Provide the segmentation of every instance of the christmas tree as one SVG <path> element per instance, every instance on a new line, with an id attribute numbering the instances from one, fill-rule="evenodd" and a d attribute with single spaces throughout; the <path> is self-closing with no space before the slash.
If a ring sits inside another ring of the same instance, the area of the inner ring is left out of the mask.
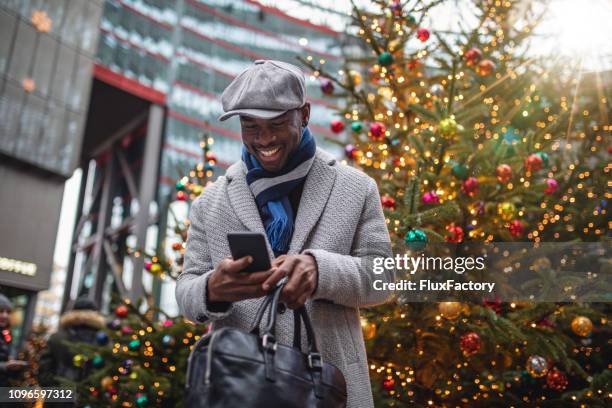
<path id="1" fill-rule="evenodd" d="M 311 57 L 299 58 L 321 81 L 322 93 L 347 100 L 340 117 L 329 124 L 333 132 L 349 132 L 352 140 L 345 147 L 347 160 L 377 180 L 392 240 L 397 251 L 422 249 L 435 243 L 603 241 L 609 244 L 607 201 L 609 197 L 609 89 L 587 85 L 587 78 L 577 78 L 578 69 L 565 60 L 552 65 L 526 53 L 532 32 L 546 11 L 536 13 L 527 2 L 482 0 L 472 2 L 477 25 L 450 34 L 431 31 L 423 24 L 430 9 L 441 2 L 374 1 L 366 10 L 353 7 L 353 28 L 363 41 L 364 55 L 348 56 L 344 70 L 332 73 Z M 370 371 L 377 406 L 599 406 L 609 405 L 611 372 L 605 357 L 610 350 L 609 304 L 506 302 L 494 299 L 478 302 L 411 303 L 400 296 L 395 302 L 363 313 L 362 324 L 370 361 Z M 535 277 L 551 276 L 552 256 L 539 258 L 532 267 Z M 601 273 L 610 272 L 610 257 L 601 259 Z"/>
<path id="2" fill-rule="evenodd" d="M 186 377 L 188 356 L 194 343 L 209 330 L 208 325 L 197 325 L 179 316 L 175 317 L 168 316 L 153 304 L 151 294 L 146 293 L 138 304 L 133 304 L 127 299 L 122 299 L 115 290 L 112 300 L 114 315 L 107 323 L 107 328 L 97 333 L 96 344 L 81 343 L 68 345 L 74 353 L 74 365 L 81 368 L 82 378 L 76 385 L 58 378 L 62 384 L 76 386 L 80 406 L 130 407 L 137 406 L 177 407 L 182 405 Z M 175 240 L 167 250 L 163 244 L 157 254 L 144 253 L 147 258 L 144 268 L 157 279 L 175 279 L 181 273 L 184 248 L 189 226 L 188 220 L 175 216 L 174 225 Z M 210 150 L 213 139 L 204 135 L 201 144 L 203 159 L 176 182 L 176 200 L 190 202 L 199 196 L 212 177 L 217 159 Z"/>

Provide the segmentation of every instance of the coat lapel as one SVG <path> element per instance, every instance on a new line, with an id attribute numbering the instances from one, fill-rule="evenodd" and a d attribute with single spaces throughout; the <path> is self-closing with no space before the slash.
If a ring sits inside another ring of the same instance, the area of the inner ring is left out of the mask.
<path id="1" fill-rule="evenodd" d="M 245 172 L 241 162 L 237 162 L 228 168 L 226 175 L 228 182 L 227 190 L 230 204 L 238 218 L 250 231 L 265 233 L 265 229 L 263 224 L 253 196 L 246 181 Z"/>
<path id="2" fill-rule="evenodd" d="M 336 171 L 333 165 L 335 161 L 331 155 L 317 148 L 317 154 L 310 171 L 305 181 L 296 219 L 292 239 L 290 245 L 289 254 L 296 254 L 301 252 L 307 238 L 321 216 L 324 210 L 335 181 Z"/>

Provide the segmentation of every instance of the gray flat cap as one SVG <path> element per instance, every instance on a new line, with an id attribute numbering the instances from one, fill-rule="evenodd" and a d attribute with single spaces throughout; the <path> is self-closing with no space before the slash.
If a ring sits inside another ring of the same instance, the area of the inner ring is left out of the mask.
<path id="1" fill-rule="evenodd" d="M 290 110 L 302 107 L 306 103 L 305 81 L 303 72 L 297 66 L 284 62 L 272 60 L 255 60 L 254 64 L 238 75 L 227 87 L 223 92 L 221 98 L 224 114 L 220 116 L 218 120 L 223 121 L 232 116 L 239 115 L 258 118 L 269 119 L 279 116 Z"/>

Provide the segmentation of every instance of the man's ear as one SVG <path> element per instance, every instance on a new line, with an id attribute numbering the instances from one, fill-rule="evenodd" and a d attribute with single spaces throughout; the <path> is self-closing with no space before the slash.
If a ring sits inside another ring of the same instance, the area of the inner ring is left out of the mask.
<path id="1" fill-rule="evenodd" d="M 306 126 L 308 124 L 310 116 L 310 103 L 308 102 L 306 102 L 304 106 L 301 108 L 301 112 L 302 126 Z"/>

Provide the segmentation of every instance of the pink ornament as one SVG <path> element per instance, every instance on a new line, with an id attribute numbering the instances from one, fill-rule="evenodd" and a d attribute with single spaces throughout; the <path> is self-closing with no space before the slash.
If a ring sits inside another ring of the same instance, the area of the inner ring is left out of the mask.
<path id="1" fill-rule="evenodd" d="M 385 135 L 386 130 L 385 125 L 379 122 L 375 122 L 370 125 L 370 130 L 371 138 L 374 140 L 379 141 L 383 139 Z"/>
<path id="2" fill-rule="evenodd" d="M 127 335 L 132 333 L 133 331 L 133 330 L 130 326 L 126 325 L 124 326 L 123 326 L 121 330 L 123 334 Z"/>
<path id="3" fill-rule="evenodd" d="M 357 153 L 357 149 L 354 145 L 350 144 L 349 144 L 345 146 L 345 154 L 348 159 L 354 159 Z"/>
<path id="4" fill-rule="evenodd" d="M 417 36 L 420 41 L 424 42 L 428 40 L 430 36 L 430 31 L 424 28 L 420 28 L 417 32 Z"/>
<path id="5" fill-rule="evenodd" d="M 474 177 L 468 177 L 463 183 L 462 188 L 463 192 L 470 196 L 471 196 L 475 195 L 478 191 L 479 184 L 478 180 Z"/>
<path id="6" fill-rule="evenodd" d="M 516 219 L 511 222 L 510 223 L 508 227 L 510 232 L 512 236 L 517 237 L 519 237 L 523 235 L 524 229 L 521 221 L 517 219 Z"/>
<path id="7" fill-rule="evenodd" d="M 169 319 L 165 319 L 167 320 L 164 320 L 162 324 L 163 324 L 164 327 L 168 327 L 173 325 L 173 321 Z"/>
<path id="8" fill-rule="evenodd" d="M 329 95 L 333 94 L 334 90 L 334 86 L 333 82 L 328 79 L 323 79 L 321 82 L 320 88 L 323 94 L 328 95 Z"/>
<path id="9" fill-rule="evenodd" d="M 425 204 L 438 204 L 440 201 L 439 197 L 435 191 L 431 191 L 423 194 L 422 198 L 422 202 Z"/>
<path id="10" fill-rule="evenodd" d="M 150 261 L 146 261 L 145 264 L 145 268 L 148 272 L 149 271 L 151 270 L 152 262 Z"/>
<path id="11" fill-rule="evenodd" d="M 558 187 L 558 183 L 555 179 L 551 178 L 550 178 L 546 180 L 547 188 L 543 191 L 547 194 L 553 194 L 557 191 Z"/>

